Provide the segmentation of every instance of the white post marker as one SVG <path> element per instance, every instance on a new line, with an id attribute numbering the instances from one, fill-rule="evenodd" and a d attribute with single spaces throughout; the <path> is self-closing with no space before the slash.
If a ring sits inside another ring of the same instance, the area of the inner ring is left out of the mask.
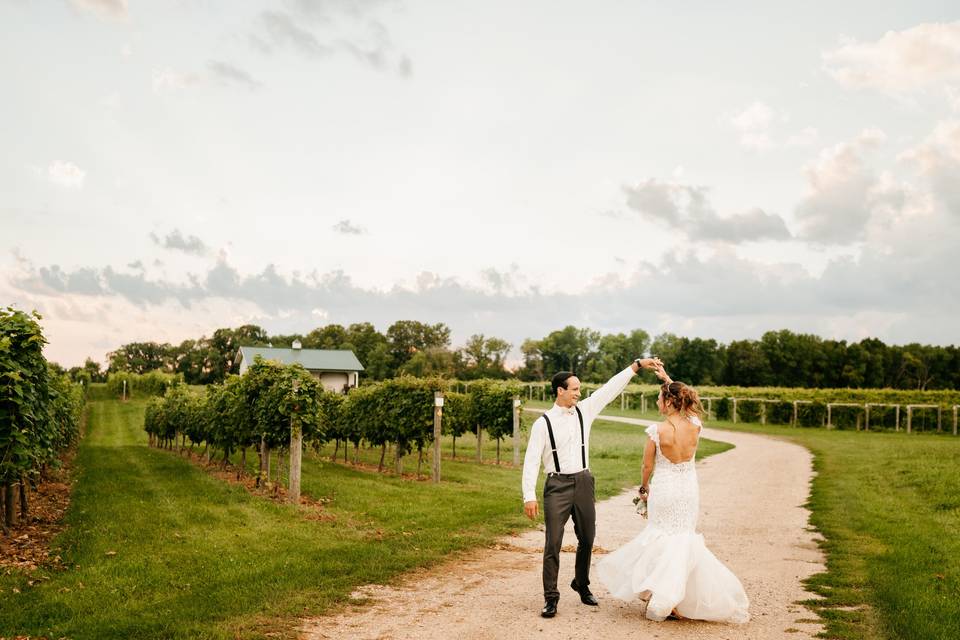
<path id="1" fill-rule="evenodd" d="M 444 402 L 444 395 L 442 391 L 435 392 L 434 405 L 434 444 L 433 467 L 433 483 L 439 483 L 441 474 L 441 450 L 442 414 Z"/>
<path id="2" fill-rule="evenodd" d="M 513 401 L 513 462 L 514 466 L 518 466 L 520 461 L 519 430 L 520 430 L 520 408 L 521 402 L 519 396 L 514 396 Z"/>
<path id="3" fill-rule="evenodd" d="M 122 400 L 126 402 L 126 396 L 127 382 L 125 378 L 122 382 Z"/>

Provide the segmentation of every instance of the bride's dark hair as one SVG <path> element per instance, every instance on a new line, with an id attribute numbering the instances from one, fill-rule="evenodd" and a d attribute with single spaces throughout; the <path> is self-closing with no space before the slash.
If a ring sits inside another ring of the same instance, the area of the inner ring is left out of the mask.
<path id="1" fill-rule="evenodd" d="M 675 381 L 661 386 L 664 401 L 667 405 L 675 408 L 684 416 L 694 415 L 701 418 L 705 413 L 701 404 L 697 391 L 692 387 L 682 382 Z"/>

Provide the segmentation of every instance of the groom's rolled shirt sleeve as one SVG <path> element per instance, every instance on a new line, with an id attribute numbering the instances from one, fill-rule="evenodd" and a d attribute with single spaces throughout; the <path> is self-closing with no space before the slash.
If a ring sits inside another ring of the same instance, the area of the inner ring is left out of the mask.
<path id="1" fill-rule="evenodd" d="M 632 378 L 635 374 L 632 365 L 615 375 L 603 385 L 593 392 L 587 399 L 583 400 L 578 403 L 585 415 L 589 420 L 596 418 L 604 408 L 626 388 Z"/>
<path id="2" fill-rule="evenodd" d="M 541 417 L 536 419 L 531 428 L 524 459 L 522 478 L 522 486 L 523 502 L 536 501 L 536 485 L 541 465 L 546 436 L 545 420 Z"/>

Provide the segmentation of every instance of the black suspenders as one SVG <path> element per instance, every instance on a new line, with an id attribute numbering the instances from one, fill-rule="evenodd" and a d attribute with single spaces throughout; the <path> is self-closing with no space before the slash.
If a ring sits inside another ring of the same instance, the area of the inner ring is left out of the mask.
<path id="1" fill-rule="evenodd" d="M 554 435 L 551 422 L 545 411 L 542 415 L 546 423 L 553 458 L 556 472 L 560 474 L 560 467 Z M 584 427 L 583 417 L 579 407 L 575 407 L 579 422 L 581 437 L 581 449 L 582 465 L 585 470 L 587 468 L 586 461 Z"/>

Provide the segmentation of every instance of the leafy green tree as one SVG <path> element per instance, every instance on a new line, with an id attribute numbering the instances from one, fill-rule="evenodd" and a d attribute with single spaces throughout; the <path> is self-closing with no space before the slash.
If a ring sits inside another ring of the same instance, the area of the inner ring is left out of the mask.
<path id="1" fill-rule="evenodd" d="M 722 380 L 724 384 L 747 386 L 766 386 L 772 383 L 772 374 L 765 354 L 756 341 L 746 340 L 732 341 L 726 348 L 726 361 Z"/>
<path id="2" fill-rule="evenodd" d="M 229 373 L 239 373 L 239 364 L 236 359 L 240 346 L 266 346 L 268 342 L 268 336 L 262 328 L 256 325 L 243 325 L 236 328 L 222 328 L 216 330 L 210 340 L 210 345 L 216 353 L 211 379 L 217 381 L 223 381 Z"/>
<path id="3" fill-rule="evenodd" d="M 463 348 L 457 352 L 458 357 L 457 377 L 464 379 L 491 378 L 505 378 L 509 376 L 509 372 L 504 368 L 505 359 L 512 345 L 504 340 L 496 337 L 487 338 L 482 334 L 476 334 L 469 337 Z"/>
<path id="4" fill-rule="evenodd" d="M 580 330 L 572 325 L 551 333 L 540 341 L 539 348 L 544 364 L 544 371 L 546 376 L 551 376 L 555 371 L 566 370 L 579 374 L 588 369 L 589 360 L 595 353 L 595 349 L 600 339 L 599 332 L 584 328 Z"/>
<path id="5" fill-rule="evenodd" d="M 374 379 L 384 379 L 390 370 L 390 356 L 388 340 L 384 335 L 377 331 L 371 323 L 367 322 L 350 324 L 347 330 L 347 342 L 365 369 L 364 374 L 368 377 Z"/>
<path id="6" fill-rule="evenodd" d="M 122 346 L 118 349 L 108 354 L 109 364 L 108 371 L 113 372 L 125 371 L 137 374 L 142 374 L 150 371 L 159 370 L 165 372 L 174 372 L 174 349 L 169 343 L 143 342 L 133 342 Z"/>
<path id="7" fill-rule="evenodd" d="M 386 334 L 394 366 L 399 369 L 418 352 L 430 349 L 447 349 L 450 345 L 450 330 L 443 322 L 431 325 L 419 321 L 409 320 L 402 320 L 394 323 L 389 327 Z"/>
<path id="8" fill-rule="evenodd" d="M 521 352 L 523 359 L 523 364 L 516 373 L 518 378 L 525 381 L 543 380 L 545 376 L 544 362 L 540 347 L 540 340 L 526 339 L 521 346 Z"/>
<path id="9" fill-rule="evenodd" d="M 603 335 L 599 340 L 596 357 L 592 359 L 590 368 L 584 377 L 587 381 L 596 382 L 604 382 L 621 370 L 638 357 L 642 357 L 647 351 L 650 345 L 650 338 L 646 331 L 637 329 L 628 334 L 621 333 Z"/>
<path id="10" fill-rule="evenodd" d="M 349 337 L 347 329 L 338 324 L 331 324 L 313 330 L 303 338 L 302 343 L 304 348 L 335 350 L 340 349 L 349 341 Z"/>
<path id="11" fill-rule="evenodd" d="M 453 353 L 443 348 L 434 347 L 418 351 L 403 365 L 399 369 L 398 374 L 402 376 L 406 375 L 420 377 L 442 376 L 447 377 L 452 376 L 455 370 Z"/>

